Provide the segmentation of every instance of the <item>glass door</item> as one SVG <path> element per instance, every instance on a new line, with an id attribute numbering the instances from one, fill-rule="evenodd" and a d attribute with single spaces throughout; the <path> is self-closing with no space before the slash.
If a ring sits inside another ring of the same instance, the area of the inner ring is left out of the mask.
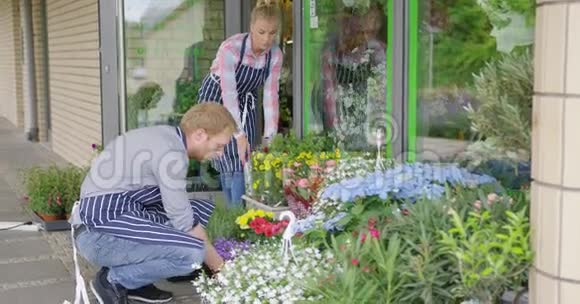
<path id="1" fill-rule="evenodd" d="M 145 126 L 178 122 L 181 116 L 197 99 L 197 92 L 202 79 L 209 70 L 209 65 L 215 54 L 216 45 L 224 39 L 223 1 L 215 0 L 124 0 L 123 13 L 124 76 L 126 124 L 127 130 Z"/>
<path id="2" fill-rule="evenodd" d="M 122 51 L 120 60 L 121 64 L 122 104 L 124 111 L 125 130 L 155 125 L 178 125 L 182 116 L 197 100 L 197 94 L 203 78 L 208 72 L 218 47 L 225 37 L 224 14 L 225 4 L 223 0 L 123 0 L 122 5 L 121 29 L 120 31 Z M 191 183 L 189 191 L 217 190 L 219 186 L 217 174 L 208 163 L 200 164 L 192 160 L 189 173 Z"/>
<path id="3" fill-rule="evenodd" d="M 534 1 L 444 0 L 411 0 L 409 4 L 409 98 L 408 127 L 410 160 L 456 162 L 475 167 L 493 167 L 492 174 L 500 172 L 513 175 L 517 172 L 529 175 L 530 137 L 533 85 Z"/>
<path id="4" fill-rule="evenodd" d="M 389 7 L 393 1 L 382 0 L 362 1 L 311 0 L 304 3 L 303 55 L 304 79 L 304 98 L 303 117 L 305 133 L 324 133 L 336 138 L 342 149 L 358 151 L 376 150 L 377 140 L 377 129 L 391 133 L 395 132 L 390 124 L 391 103 L 390 76 L 392 63 L 390 25 L 392 18 L 387 17 L 393 12 Z"/>

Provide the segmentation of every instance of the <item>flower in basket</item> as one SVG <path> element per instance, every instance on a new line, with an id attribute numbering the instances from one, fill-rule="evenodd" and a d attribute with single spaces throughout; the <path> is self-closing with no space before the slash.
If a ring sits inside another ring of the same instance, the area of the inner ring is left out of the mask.
<path id="1" fill-rule="evenodd" d="M 262 234 L 269 238 L 275 236 L 282 234 L 288 225 L 288 221 L 284 220 L 279 222 L 271 222 L 263 217 L 258 217 L 251 221 L 250 226 L 257 235 L 261 235 Z"/>
<path id="2" fill-rule="evenodd" d="M 234 260 L 226 261 L 222 269 L 215 278 L 211 278 L 204 274 L 192 283 L 204 302 L 211 303 L 293 303 L 301 301 L 317 302 L 321 298 L 311 296 L 311 292 L 308 288 L 309 278 L 315 279 L 328 276 L 332 267 L 333 256 L 331 251 L 321 252 L 316 248 L 294 246 L 294 259 L 284 259 L 281 254 L 282 250 L 282 242 L 252 245 L 250 249 L 239 254 Z"/>
<path id="3" fill-rule="evenodd" d="M 264 210 L 260 210 L 250 209 L 250 210 L 236 219 L 236 222 L 242 230 L 250 230 L 256 236 L 264 235 L 265 237 L 270 238 L 282 234 L 288 225 L 288 221 L 286 220 L 278 221 L 274 220 L 274 214 L 271 212 L 265 212 Z"/>
<path id="4" fill-rule="evenodd" d="M 282 185 L 282 168 L 287 156 L 286 154 L 276 153 L 270 153 L 256 152 L 252 154 L 252 168 L 251 173 L 252 187 L 251 191 L 253 196 L 264 203 L 269 204 L 276 204 L 283 200 Z"/>
<path id="5" fill-rule="evenodd" d="M 274 217 L 274 213 L 272 212 L 267 212 L 263 210 L 259 209 L 258 210 L 254 209 L 250 209 L 244 214 L 240 216 L 236 219 L 236 223 L 239 225 L 240 229 L 245 230 L 250 228 L 249 224 L 256 218 L 266 218 L 273 219 Z"/>
<path id="6" fill-rule="evenodd" d="M 303 218 L 308 215 L 324 183 L 326 173 L 330 171 L 336 164 L 335 159 L 328 159 L 325 151 L 314 157 L 306 153 L 301 159 L 300 155 L 297 160 L 305 160 L 305 164 L 294 165 L 294 168 L 285 168 L 283 172 L 284 176 L 284 192 L 288 205 L 298 218 Z"/>

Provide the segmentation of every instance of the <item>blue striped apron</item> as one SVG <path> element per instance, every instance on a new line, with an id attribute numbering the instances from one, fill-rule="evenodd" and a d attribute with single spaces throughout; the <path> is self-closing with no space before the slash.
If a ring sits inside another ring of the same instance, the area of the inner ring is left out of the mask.
<path id="1" fill-rule="evenodd" d="M 248 38 L 248 33 L 243 40 L 240 54 L 240 58 L 235 70 L 235 76 L 241 116 L 240 118 L 251 149 L 255 146 L 256 140 L 256 116 L 257 114 L 255 106 L 258 88 L 264 84 L 270 72 L 271 56 L 271 49 L 266 55 L 266 63 L 264 67 L 260 69 L 255 68 L 251 66 L 242 64 L 246 48 L 246 42 Z M 223 173 L 242 172 L 243 170 L 240 157 L 237 151 L 237 141 L 233 138 L 224 149 L 224 154 L 219 158 L 212 161 L 212 165 L 218 172 Z M 210 73 L 203 81 L 199 93 L 199 102 L 218 102 L 223 105 L 222 93 L 219 76 Z"/>
<path id="2" fill-rule="evenodd" d="M 99 232 L 105 233 L 137 242 L 170 246 L 182 246 L 203 249 L 204 242 L 172 227 L 163 207 L 159 186 L 147 186 L 137 190 L 106 194 L 84 198 L 80 200 L 79 214 L 83 223 L 89 230 L 94 229 Z M 194 216 L 194 226 L 199 223 L 206 227 L 215 206 L 211 201 L 198 199 L 190 200 Z M 179 128 L 176 129 L 184 143 L 185 139 Z"/>

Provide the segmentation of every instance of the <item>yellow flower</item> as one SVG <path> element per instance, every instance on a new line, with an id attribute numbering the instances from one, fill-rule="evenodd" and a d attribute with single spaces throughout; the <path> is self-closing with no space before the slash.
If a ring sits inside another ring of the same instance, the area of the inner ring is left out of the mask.
<path id="1" fill-rule="evenodd" d="M 248 223 L 249 219 L 250 218 L 246 215 L 241 215 L 243 216 L 239 216 L 236 220 L 236 225 L 237 223 L 240 227 L 240 229 L 249 229 Z"/>
<path id="2" fill-rule="evenodd" d="M 326 157 L 326 152 L 321 152 L 320 154 L 320 158 L 323 160 L 325 160 L 327 156 Z"/>
<path id="3" fill-rule="evenodd" d="M 265 217 L 266 214 L 264 210 L 257 210 L 254 215 L 256 217 Z"/>
<path id="4" fill-rule="evenodd" d="M 275 175 L 277 177 L 275 178 L 281 179 L 282 178 L 282 174 L 280 170 L 278 170 Z"/>
<path id="5" fill-rule="evenodd" d="M 272 212 L 266 212 L 266 216 L 270 218 L 274 218 L 274 213 Z"/>
<path id="6" fill-rule="evenodd" d="M 337 149 L 339 148 L 335 149 L 335 156 L 337 159 L 340 158 L 341 154 L 339 149 Z"/>

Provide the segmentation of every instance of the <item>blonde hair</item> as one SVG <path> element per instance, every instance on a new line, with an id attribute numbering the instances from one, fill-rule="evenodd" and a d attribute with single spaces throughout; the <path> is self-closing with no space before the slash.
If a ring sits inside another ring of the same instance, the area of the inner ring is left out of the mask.
<path id="1" fill-rule="evenodd" d="M 183 131 L 187 134 L 196 130 L 201 129 L 205 130 L 210 137 L 226 131 L 233 134 L 237 128 L 237 125 L 231 113 L 221 104 L 210 102 L 203 102 L 195 105 L 188 110 L 181 119 L 180 126 Z"/>
<path id="2" fill-rule="evenodd" d="M 256 5 L 252 11 L 251 16 L 251 22 L 254 23 L 257 19 L 262 18 L 276 18 L 278 21 L 280 18 L 280 8 L 278 0 L 257 0 Z"/>

